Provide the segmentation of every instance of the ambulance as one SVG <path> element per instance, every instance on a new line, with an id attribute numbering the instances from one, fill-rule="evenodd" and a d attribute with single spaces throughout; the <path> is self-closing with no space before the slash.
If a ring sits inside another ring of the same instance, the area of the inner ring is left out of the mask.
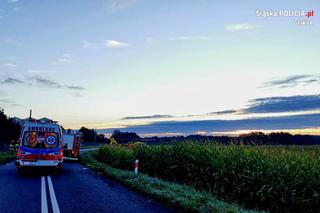
<path id="1" fill-rule="evenodd" d="M 55 122 L 51 120 L 45 120 L 47 121 L 31 119 L 25 122 L 22 129 L 20 139 L 20 145 L 17 152 L 16 166 L 19 174 L 26 168 L 35 167 L 46 167 L 53 168 L 57 171 L 61 171 L 63 167 L 63 142 L 62 129 L 60 125 Z"/>

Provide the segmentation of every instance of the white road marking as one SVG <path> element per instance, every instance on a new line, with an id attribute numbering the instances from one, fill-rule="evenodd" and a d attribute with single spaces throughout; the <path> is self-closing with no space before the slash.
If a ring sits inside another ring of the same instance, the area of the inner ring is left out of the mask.
<path id="1" fill-rule="evenodd" d="M 41 213 L 48 213 L 47 199 L 46 192 L 46 188 L 45 177 L 43 176 L 41 176 Z"/>
<path id="2" fill-rule="evenodd" d="M 60 211 L 57 200 L 55 194 L 53 186 L 51 179 L 51 177 L 49 176 L 47 176 L 48 183 L 50 196 L 51 200 L 52 207 L 53 211 L 53 213 L 60 213 Z"/>

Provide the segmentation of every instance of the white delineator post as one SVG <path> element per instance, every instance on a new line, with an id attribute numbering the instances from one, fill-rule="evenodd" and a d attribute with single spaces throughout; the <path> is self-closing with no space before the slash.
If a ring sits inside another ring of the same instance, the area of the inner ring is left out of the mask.
<path id="1" fill-rule="evenodd" d="M 134 167 L 134 172 L 136 176 L 138 173 L 138 168 L 139 160 L 137 160 L 139 159 L 135 160 Z"/>

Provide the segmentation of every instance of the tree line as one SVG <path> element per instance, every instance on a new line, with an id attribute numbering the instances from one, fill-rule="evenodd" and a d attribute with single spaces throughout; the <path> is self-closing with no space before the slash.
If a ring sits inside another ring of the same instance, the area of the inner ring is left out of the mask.
<path id="1" fill-rule="evenodd" d="M 83 136 L 83 140 L 86 142 L 91 142 L 106 143 L 110 143 L 110 139 L 109 139 L 103 134 L 99 134 L 93 129 L 89 129 L 85 127 L 81 127 L 79 131 L 82 132 Z M 135 133 L 131 132 L 122 132 L 118 130 L 114 130 L 110 138 L 114 138 L 117 142 L 117 143 L 122 144 L 131 142 L 135 142 L 143 140 Z"/>
<path id="2" fill-rule="evenodd" d="M 13 120 L 13 119 L 6 116 L 3 109 L 0 109 L 0 150 L 1 150 L 9 143 L 13 140 L 15 140 L 15 141 L 19 139 L 21 129 L 20 125 Z"/>
<path id="3" fill-rule="evenodd" d="M 213 136 L 195 135 L 183 136 L 163 137 L 159 137 L 143 138 L 144 141 L 150 144 L 155 144 L 187 142 L 214 142 L 222 144 L 233 144 L 256 145 L 320 145 L 320 136 L 304 135 L 293 135 L 289 133 L 285 132 L 275 132 L 268 134 L 261 132 L 252 132 L 247 134 L 242 134 L 238 136 Z"/>
<path id="4" fill-rule="evenodd" d="M 242 134 L 238 136 L 215 136 L 195 135 L 183 136 L 161 137 L 148 137 L 142 138 L 134 132 L 122 132 L 119 130 L 114 130 L 110 138 L 114 138 L 119 144 L 125 144 L 131 142 L 144 142 L 151 145 L 164 144 L 170 144 L 182 142 L 214 142 L 222 144 L 233 144 L 256 145 L 315 145 L 320 144 L 320 136 L 302 135 L 293 135 L 289 133 L 285 132 L 275 132 L 268 134 L 261 132 L 253 132 L 246 134 Z M 108 143 L 111 141 L 102 134 L 98 134 L 94 129 L 88 129 L 83 126 L 80 130 L 84 136 L 84 141 L 94 142 Z"/>

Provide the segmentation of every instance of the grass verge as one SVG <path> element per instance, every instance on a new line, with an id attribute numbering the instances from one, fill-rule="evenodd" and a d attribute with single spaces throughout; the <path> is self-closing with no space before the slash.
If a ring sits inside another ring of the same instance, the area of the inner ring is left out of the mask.
<path id="1" fill-rule="evenodd" d="M 9 152 L 0 152 L 0 164 L 6 163 L 7 162 L 13 159 L 14 159 L 15 155 Z"/>
<path id="2" fill-rule="evenodd" d="M 186 212 L 201 212 L 234 213 L 244 213 L 248 212 L 252 213 L 257 212 L 243 209 L 235 204 L 231 204 L 215 199 L 210 193 L 198 191 L 191 186 L 181 185 L 165 181 L 142 174 L 135 176 L 132 172 L 114 168 L 106 164 L 100 162 L 96 160 L 95 155 L 96 152 L 89 152 L 81 155 L 80 161 L 89 168 L 98 172 L 105 176 L 109 177 L 126 185 L 133 189 L 143 193 L 173 208 Z"/>

